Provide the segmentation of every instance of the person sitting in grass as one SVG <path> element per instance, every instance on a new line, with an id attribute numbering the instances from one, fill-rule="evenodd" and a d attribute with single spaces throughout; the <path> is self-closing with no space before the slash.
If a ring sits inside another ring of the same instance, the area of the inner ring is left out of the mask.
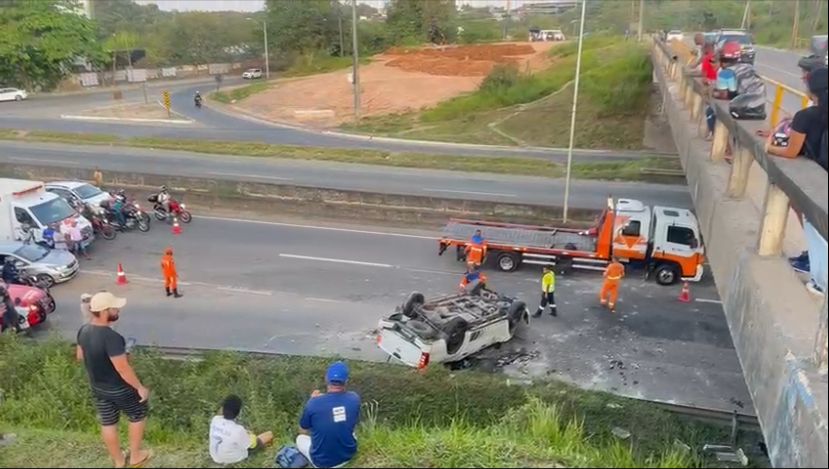
<path id="1" fill-rule="evenodd" d="M 270 431 L 257 435 L 247 430 L 241 425 L 236 422 L 242 407 L 242 399 L 235 395 L 230 395 L 223 400 L 221 415 L 214 416 L 210 423 L 209 436 L 209 453 L 213 461 L 219 464 L 232 464 L 240 462 L 247 458 L 250 450 L 260 450 L 273 441 L 273 435 Z"/>

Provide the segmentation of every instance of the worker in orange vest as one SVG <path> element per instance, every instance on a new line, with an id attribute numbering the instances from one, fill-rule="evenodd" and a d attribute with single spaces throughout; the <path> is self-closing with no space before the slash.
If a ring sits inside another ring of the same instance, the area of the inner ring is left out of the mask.
<path id="1" fill-rule="evenodd" d="M 475 293 L 482 288 L 486 288 L 487 277 L 479 271 L 478 267 L 474 265 L 469 265 L 466 272 L 464 274 L 459 285 L 459 289 L 463 292 Z"/>
<path id="2" fill-rule="evenodd" d="M 487 250 L 486 242 L 483 237 L 480 230 L 476 230 L 475 234 L 471 239 L 470 243 L 467 244 L 465 250 L 467 264 L 470 266 L 478 266 L 482 265 Z"/>
<path id="3" fill-rule="evenodd" d="M 178 292 L 177 285 L 177 273 L 172 248 L 168 247 L 166 250 L 161 262 L 161 267 L 165 285 L 166 293 L 168 297 L 172 295 L 176 298 L 183 296 Z"/>
<path id="4" fill-rule="evenodd" d="M 607 305 L 612 313 L 616 312 L 615 307 L 618 297 L 618 291 L 621 280 L 624 276 L 624 266 L 620 263 L 616 257 L 613 257 L 611 262 L 604 271 L 604 282 L 601 289 L 600 296 L 600 301 L 601 305 Z"/>

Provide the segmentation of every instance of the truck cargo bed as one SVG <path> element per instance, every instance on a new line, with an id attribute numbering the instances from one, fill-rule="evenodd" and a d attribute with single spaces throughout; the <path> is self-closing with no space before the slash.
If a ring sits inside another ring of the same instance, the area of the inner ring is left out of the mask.
<path id="1" fill-rule="evenodd" d="M 596 243 L 595 237 L 580 234 L 575 230 L 569 230 L 541 227 L 499 225 L 452 220 L 444 227 L 443 232 L 444 237 L 459 240 L 468 240 L 473 236 L 476 230 L 481 230 L 484 239 L 491 245 L 504 245 L 520 247 L 530 247 L 544 249 L 576 250 L 590 252 L 595 251 Z"/>

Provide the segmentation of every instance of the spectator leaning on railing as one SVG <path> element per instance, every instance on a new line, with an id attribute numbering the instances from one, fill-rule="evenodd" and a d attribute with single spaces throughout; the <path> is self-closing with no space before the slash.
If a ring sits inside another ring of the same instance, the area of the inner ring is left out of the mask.
<path id="1" fill-rule="evenodd" d="M 778 139 L 774 131 L 769 135 L 766 148 L 769 154 L 786 158 L 795 158 L 801 155 L 816 162 L 826 171 L 829 166 L 829 156 L 827 154 L 827 129 L 829 102 L 827 70 L 824 66 L 807 74 L 809 95 L 815 104 L 797 112 L 792 119 L 788 132 L 788 139 Z M 815 293 L 824 294 L 827 287 L 827 242 L 808 220 L 803 220 L 804 231 L 809 249 L 805 255 L 790 259 L 795 270 L 811 273 L 807 287 Z"/>

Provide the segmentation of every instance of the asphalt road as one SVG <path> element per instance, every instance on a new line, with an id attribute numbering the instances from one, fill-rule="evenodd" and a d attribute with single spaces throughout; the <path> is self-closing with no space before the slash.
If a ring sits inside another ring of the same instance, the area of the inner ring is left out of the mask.
<path id="1" fill-rule="evenodd" d="M 802 80 L 800 70 L 797 64 L 803 53 L 758 46 L 755 67 L 761 75 L 782 83 L 796 90 L 806 92 L 806 86 Z M 783 109 L 791 115 L 802 107 L 801 98 L 786 92 L 783 102 Z M 775 96 L 775 87 L 767 85 L 767 94 L 772 103 Z"/>
<path id="2" fill-rule="evenodd" d="M 91 168 L 98 167 L 103 171 L 107 170 L 263 182 L 373 192 L 521 203 L 559 205 L 563 203 L 564 181 L 559 179 L 450 171 L 397 168 L 374 165 L 339 164 L 340 163 L 197 154 L 159 150 L 0 141 L 0 162 L 53 166 Z M 647 203 L 691 208 L 692 202 L 686 186 L 602 181 L 576 180 L 571 186 L 571 204 L 577 208 L 595 208 L 604 206 L 607 196 L 638 199 Z"/>
<path id="3" fill-rule="evenodd" d="M 115 241 L 97 241 L 78 278 L 52 289 L 60 307 L 49 319 L 49 328 L 73 338 L 81 319 L 76 302 L 80 293 L 109 289 L 130 299 L 117 329 L 144 344 L 238 349 L 384 360 L 374 341 L 376 324 L 414 289 L 430 296 L 454 291 L 463 268 L 452 256 L 437 257 L 437 233 L 405 231 L 389 232 L 382 228 L 208 219 L 197 214 L 181 236 L 173 236 L 167 226 L 155 224 L 151 232 L 121 234 Z M 529 330 L 499 350 L 489 351 L 477 366 L 490 367 L 501 357 L 521 357 L 503 370 L 518 380 L 555 377 L 586 387 L 642 398 L 684 403 L 731 410 L 741 401 L 745 412 L 753 411 L 716 291 L 710 278 L 692 288 L 696 301 L 687 304 L 676 301 L 677 289 L 645 282 L 632 272 L 623 285 L 618 315 L 612 316 L 596 304 L 600 276 L 592 272 L 559 278 L 557 290 L 560 316 L 534 320 Z M 525 299 L 531 309 L 536 307 L 539 271 L 527 266 L 514 273 L 488 272 L 493 289 Z M 159 272 L 160 254 L 167 245 L 174 246 L 184 298 L 165 298 Z M 122 262 L 130 283 L 126 286 L 115 286 L 115 266 Z"/>

